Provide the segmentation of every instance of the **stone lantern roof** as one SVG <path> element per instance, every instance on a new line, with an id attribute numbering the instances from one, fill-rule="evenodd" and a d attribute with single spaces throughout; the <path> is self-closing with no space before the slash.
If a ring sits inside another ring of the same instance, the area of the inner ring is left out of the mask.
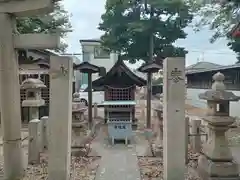
<path id="1" fill-rule="evenodd" d="M 24 80 L 21 85 L 21 89 L 35 89 L 46 88 L 46 84 L 45 86 L 44 84 L 41 80 L 32 78 L 27 78 L 29 79 Z"/>
<path id="2" fill-rule="evenodd" d="M 232 92 L 226 91 L 226 88 L 224 83 L 225 75 L 219 72 L 213 76 L 214 83 L 212 85 L 212 89 L 200 94 L 199 93 L 199 98 L 202 99 L 209 101 L 236 101 L 240 100 L 240 97 L 235 95 Z"/>

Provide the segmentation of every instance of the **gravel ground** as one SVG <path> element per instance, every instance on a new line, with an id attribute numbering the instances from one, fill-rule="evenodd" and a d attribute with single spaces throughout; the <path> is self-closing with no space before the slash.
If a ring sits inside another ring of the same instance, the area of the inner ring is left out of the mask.
<path id="1" fill-rule="evenodd" d="M 100 157 L 71 157 L 71 180 L 94 180 L 99 163 Z M 37 165 L 29 165 L 26 171 L 26 174 L 23 180 L 43 180 L 47 179 L 48 173 L 47 161 L 47 157 L 42 156 L 41 160 L 41 164 Z"/>
<path id="2" fill-rule="evenodd" d="M 141 175 L 142 180 L 163 180 L 163 159 L 160 157 L 139 157 L 138 159 L 139 161 L 138 165 L 139 164 Z M 188 164 L 186 167 L 186 172 L 185 179 L 188 180 L 201 180 L 198 176 L 196 172 L 197 164 L 197 159 L 199 155 L 199 154 L 192 153 L 190 150 L 188 155 L 190 160 Z"/>

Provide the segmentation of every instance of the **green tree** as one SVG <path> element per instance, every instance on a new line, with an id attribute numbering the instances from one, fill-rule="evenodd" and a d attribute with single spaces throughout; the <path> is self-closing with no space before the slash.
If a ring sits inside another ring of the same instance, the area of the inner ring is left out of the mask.
<path id="1" fill-rule="evenodd" d="M 236 37 L 232 38 L 228 41 L 231 41 L 227 44 L 229 48 L 233 50 L 237 55 L 237 62 L 235 63 L 240 63 L 240 37 Z"/>
<path id="2" fill-rule="evenodd" d="M 198 8 L 197 9 L 196 14 L 198 17 L 197 23 L 195 25 L 196 31 L 201 30 L 202 27 L 207 27 L 214 32 L 213 36 L 210 38 L 210 42 L 214 42 L 218 39 L 223 37 L 228 39 L 227 40 L 229 41 L 228 46 L 231 49 L 238 55 L 238 62 L 240 59 L 240 41 L 239 37 L 233 37 L 229 35 L 229 34 L 235 25 L 237 25 L 240 21 L 240 1 L 238 0 L 221 0 L 206 4 L 198 4 Z"/>
<path id="3" fill-rule="evenodd" d="M 149 60 L 149 47 L 151 34 L 153 34 L 154 49 L 153 53 L 155 57 L 160 58 L 158 57 L 177 56 L 183 56 L 187 53 L 183 48 L 174 46 L 173 43 L 178 39 L 187 37 L 183 29 L 191 22 L 193 16 L 191 15 L 189 4 L 182 0 L 144 0 L 136 0 L 132 1 L 126 0 L 107 0 L 105 7 L 106 11 L 102 16 L 102 21 L 99 25 L 99 29 L 105 32 L 101 38 L 103 46 L 108 50 L 117 52 L 122 54 L 123 57 L 133 63 L 137 60 L 142 59 L 146 61 Z"/>
<path id="4" fill-rule="evenodd" d="M 22 18 L 18 18 L 17 21 L 17 29 L 19 33 L 53 33 L 55 32 L 60 33 L 60 38 L 64 38 L 69 31 L 71 31 L 71 25 L 69 19 L 69 15 L 67 11 L 66 11 L 61 3 L 61 1 L 57 2 L 54 2 L 54 8 L 55 6 L 54 12 L 53 12 L 49 14 L 38 16 Z M 55 50 L 59 52 L 64 52 L 68 45 L 62 42 L 61 42 L 60 48 Z"/>

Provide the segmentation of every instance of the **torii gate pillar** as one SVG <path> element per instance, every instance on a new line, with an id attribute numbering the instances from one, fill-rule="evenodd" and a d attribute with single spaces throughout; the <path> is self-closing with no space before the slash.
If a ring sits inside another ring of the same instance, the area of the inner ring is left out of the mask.
<path id="1" fill-rule="evenodd" d="M 29 34 L 22 35 L 16 33 L 15 21 L 17 16 L 31 16 L 44 13 L 51 12 L 53 8 L 52 0 L 20 0 L 10 1 L 0 0 L 0 97 L 1 105 L 0 103 L 3 134 L 3 144 L 4 166 L 4 180 L 13 180 L 20 179 L 23 174 L 24 170 L 22 155 L 21 138 L 21 124 L 20 101 L 20 95 L 19 74 L 18 61 L 16 57 L 16 49 L 21 48 L 35 49 L 56 48 L 60 39 L 56 36 L 52 36 L 43 34 L 39 35 Z"/>

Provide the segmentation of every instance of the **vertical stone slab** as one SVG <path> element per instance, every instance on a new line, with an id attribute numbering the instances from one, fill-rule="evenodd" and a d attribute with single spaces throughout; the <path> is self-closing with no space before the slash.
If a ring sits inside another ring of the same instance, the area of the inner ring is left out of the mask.
<path id="1" fill-rule="evenodd" d="M 37 119 L 34 119 L 29 122 L 29 136 L 28 153 L 28 163 L 31 164 L 36 164 L 40 163 L 40 141 L 41 121 Z"/>
<path id="2" fill-rule="evenodd" d="M 186 134 L 185 139 L 186 137 L 185 144 L 185 149 L 186 147 L 185 152 L 185 164 L 188 164 L 189 160 L 188 159 L 188 152 L 189 138 L 189 117 L 186 117 L 185 120 L 185 124 L 186 128 L 185 126 L 186 130 Z"/>
<path id="3" fill-rule="evenodd" d="M 69 57 L 58 57 L 52 56 L 50 60 L 50 101 L 49 126 L 49 165 L 49 180 L 68 180 L 70 177 L 71 139 L 72 119 L 72 86 L 73 64 L 73 60 Z"/>
<path id="4" fill-rule="evenodd" d="M 14 49 L 13 38 L 12 16 L 7 14 L 0 13 L 0 50 L 0 83 L 1 109 L 1 114 L 3 133 L 3 143 L 4 165 L 4 179 L 8 180 L 11 179 L 16 179 L 21 177 L 24 171 L 23 167 L 21 141 L 21 124 L 20 101 L 20 92 L 18 62 L 16 57 L 16 53 Z"/>
<path id="5" fill-rule="evenodd" d="M 185 144 L 186 139 L 185 110 L 185 58 L 175 57 L 177 58 L 167 58 L 164 60 L 163 67 L 164 76 L 163 87 L 163 105 L 164 103 L 163 112 L 163 118 L 164 124 L 163 131 L 163 148 L 164 170 L 164 180 L 183 180 L 185 171 Z"/>
<path id="6" fill-rule="evenodd" d="M 201 141 L 200 130 L 201 120 L 199 119 L 195 119 L 191 121 L 191 126 L 192 126 L 191 130 L 191 134 L 193 135 L 191 138 L 191 144 L 192 148 L 195 153 L 199 153 L 201 150 L 201 145 L 202 147 Z"/>
<path id="7" fill-rule="evenodd" d="M 46 150 L 48 146 L 48 118 L 49 120 L 48 116 L 43 116 L 41 119 L 41 142 L 42 152 L 45 148 Z"/>

